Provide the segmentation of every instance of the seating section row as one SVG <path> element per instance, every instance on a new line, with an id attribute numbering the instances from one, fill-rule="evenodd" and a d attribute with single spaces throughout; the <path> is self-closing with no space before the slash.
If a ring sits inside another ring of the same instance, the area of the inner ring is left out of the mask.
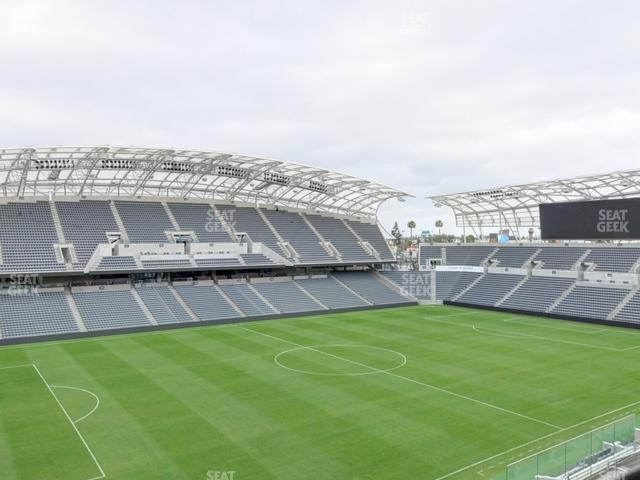
<path id="1" fill-rule="evenodd" d="M 263 243 L 293 264 L 306 265 L 390 262 L 395 260 L 377 224 L 357 220 L 272 209 L 230 205 L 214 205 L 199 203 L 187 203 L 113 200 L 82 200 L 78 201 L 63 201 L 11 202 L 0 205 L 0 272 L 58 272 L 83 270 L 92 256 L 97 245 L 108 243 L 108 234 L 119 233 L 125 242 L 163 244 L 175 242 L 171 232 L 189 232 L 192 241 L 201 243 L 238 242 L 240 238 Z M 68 245 L 71 259 L 65 257 L 59 247 Z M 188 268 L 194 265 L 168 265 L 167 268 Z M 105 269 L 113 269 L 115 265 L 105 265 Z"/>
<path id="2" fill-rule="evenodd" d="M 420 245 L 420 265 L 428 265 L 435 260 L 443 265 L 456 266 L 481 266 L 515 268 L 533 268 L 547 270 L 575 270 L 582 264 L 585 270 L 592 271 L 627 273 L 638 273 L 640 266 L 640 248 L 623 246 L 619 247 L 597 246 L 582 247 L 566 246 L 512 246 L 460 245 L 452 246 Z"/>
<path id="3" fill-rule="evenodd" d="M 603 321 L 613 321 L 640 325 L 640 288 L 629 285 L 603 285 L 596 282 L 579 282 L 574 279 L 555 276 L 505 274 L 443 271 L 439 270 L 435 272 L 405 272 L 401 271 L 381 272 L 384 276 L 418 299 L 432 300 L 432 276 L 435 275 L 435 299 L 464 304 L 507 309 L 515 311 L 548 314 L 579 319 L 589 319 Z M 428 286 L 422 289 L 418 287 L 423 285 Z"/>
<path id="4" fill-rule="evenodd" d="M 612 286 L 589 285 L 590 282 L 577 282 L 572 279 L 544 276 L 533 276 L 526 278 L 518 275 L 500 274 L 484 274 L 478 282 L 470 286 L 463 294 L 451 299 L 455 302 L 473 305 L 498 307 L 527 312 L 543 313 L 570 318 L 640 324 L 640 318 L 637 314 L 636 305 L 640 305 L 640 291 L 636 288 L 632 289 Z"/>
<path id="5" fill-rule="evenodd" d="M 340 309 L 415 303 L 413 299 L 403 295 L 376 274 L 365 272 L 350 272 L 308 278 L 276 277 L 263 281 L 216 284 L 212 281 L 198 282 L 177 282 L 173 284 L 144 283 L 131 287 L 122 285 L 68 290 L 61 288 L 37 289 L 6 289 L 0 292 L 0 339 L 5 339 L 121 329 L 203 321 L 224 322 L 235 318 L 316 312 L 320 313 Z"/>

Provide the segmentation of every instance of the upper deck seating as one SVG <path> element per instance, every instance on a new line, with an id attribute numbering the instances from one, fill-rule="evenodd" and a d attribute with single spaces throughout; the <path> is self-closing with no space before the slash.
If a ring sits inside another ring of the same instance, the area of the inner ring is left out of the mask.
<path id="1" fill-rule="evenodd" d="M 549 270 L 571 270 L 573 267 L 584 254 L 586 252 L 586 248 L 578 247 L 541 247 L 541 251 L 534 257 L 533 261 L 542 263 L 539 268 Z"/>
<path id="2" fill-rule="evenodd" d="M 511 268 L 522 268 L 526 266 L 525 263 L 540 249 L 537 247 L 519 246 L 515 247 L 503 247 L 501 246 L 498 251 L 490 258 L 492 266 Z"/>
<path id="3" fill-rule="evenodd" d="M 279 246 L 277 238 L 255 208 L 249 207 L 240 207 L 232 205 L 216 205 L 216 208 L 225 219 L 226 223 L 231 226 L 236 233 L 247 233 L 253 242 L 261 242 L 273 250 L 278 254 L 286 258 L 287 256 Z"/>
<path id="4" fill-rule="evenodd" d="M 383 236 L 381 231 L 377 224 L 370 223 L 347 219 L 345 221 L 358 235 L 362 240 L 368 242 L 378 253 L 382 261 L 391 261 L 395 260 L 395 256 L 391 251 L 386 240 Z"/>
<path id="5" fill-rule="evenodd" d="M 442 259 L 443 256 L 442 251 L 442 247 L 434 245 L 421 245 L 419 255 L 421 265 L 427 265 L 428 259 Z"/>
<path id="6" fill-rule="evenodd" d="M 50 208 L 49 202 L 43 201 L 37 202 L 12 202 L 5 204 L 0 204 L 0 250 L 2 254 L 2 264 L 0 264 L 0 271 L 15 272 L 33 272 L 64 271 L 66 268 L 64 264 L 58 262 L 53 245 L 59 242 Z"/>
<path id="7" fill-rule="evenodd" d="M 617 248 L 597 247 L 592 249 L 583 262 L 586 263 L 595 263 L 594 271 L 600 271 L 628 273 L 640 257 L 640 248 Z"/>
<path id="8" fill-rule="evenodd" d="M 375 262 L 376 258 L 367 253 L 363 247 L 359 244 L 359 240 L 345 225 L 341 220 L 336 218 L 317 215 L 311 215 L 307 214 L 306 217 L 318 232 L 337 249 L 341 256 L 342 262 Z"/>
<path id="9" fill-rule="evenodd" d="M 207 243 L 208 242 L 234 242 L 227 231 L 223 226 L 211 205 L 198 203 L 167 203 L 168 206 L 181 229 L 185 231 L 193 231 L 196 235 L 199 242 Z"/>
<path id="10" fill-rule="evenodd" d="M 55 203 L 66 241 L 73 243 L 80 268 L 84 267 L 94 252 L 98 244 L 108 244 L 107 232 L 116 232 L 120 231 L 114 218 L 108 201 L 83 200 L 78 202 L 64 201 L 59 201 Z"/>
<path id="11" fill-rule="evenodd" d="M 266 209 L 262 209 L 263 213 L 282 238 L 290 243 L 299 256 L 298 263 L 304 263 L 319 264 L 326 263 L 334 263 L 337 261 L 335 257 L 329 255 L 321 245 L 318 237 L 298 213 Z"/>
<path id="12" fill-rule="evenodd" d="M 482 266 L 484 262 L 495 249 L 495 247 L 489 246 L 446 246 L 446 265 L 467 266 Z"/>
<path id="13" fill-rule="evenodd" d="M 138 268 L 133 256 L 115 256 L 113 257 L 102 257 L 98 266 L 97 270 L 111 270 L 126 271 L 135 270 Z"/>
<path id="14" fill-rule="evenodd" d="M 123 201 L 114 201 L 120 217 L 128 234 L 129 241 L 132 243 L 168 243 L 169 239 L 165 232 L 176 230 L 168 216 L 162 204 L 158 202 L 145 202 Z"/>

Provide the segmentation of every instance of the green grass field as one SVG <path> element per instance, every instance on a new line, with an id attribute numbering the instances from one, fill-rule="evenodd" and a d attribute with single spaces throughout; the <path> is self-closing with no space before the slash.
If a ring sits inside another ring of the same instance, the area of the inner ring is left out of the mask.
<path id="1" fill-rule="evenodd" d="M 505 469 L 505 464 L 640 409 L 640 331 L 452 307 L 421 306 L 216 326 L 0 348 L 0 479 L 81 480 L 100 478 L 131 480 L 158 479 L 440 479 L 490 479 Z"/>

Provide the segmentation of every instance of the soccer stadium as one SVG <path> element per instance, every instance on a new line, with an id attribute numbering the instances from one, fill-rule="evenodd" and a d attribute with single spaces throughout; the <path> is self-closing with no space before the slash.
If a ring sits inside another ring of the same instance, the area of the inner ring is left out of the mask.
<path id="1" fill-rule="evenodd" d="M 298 163 L 218 152 L 103 146 L 0 149 L 0 470 L 2 479 L 389 479 L 462 479 L 529 480 L 619 478 L 640 463 L 639 392 L 634 383 L 640 352 L 640 249 L 637 224 L 640 171 L 629 171 L 434 196 L 434 205 L 450 209 L 465 234 L 459 243 L 436 243 L 423 238 L 416 266 L 400 262 L 377 216 L 383 202 L 409 199 L 412 194 L 365 179 Z M 541 228 L 543 240 L 526 239 L 525 231 Z M 478 239 L 466 244 L 469 231 Z"/>

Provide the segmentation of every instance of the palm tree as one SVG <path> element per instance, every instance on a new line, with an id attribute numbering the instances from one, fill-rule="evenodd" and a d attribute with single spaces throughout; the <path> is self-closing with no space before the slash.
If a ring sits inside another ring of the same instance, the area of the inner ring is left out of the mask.
<path id="1" fill-rule="evenodd" d="M 410 238 L 414 237 L 413 236 L 413 232 L 412 234 L 414 228 L 416 228 L 416 222 L 412 220 L 410 220 L 407 224 L 407 226 L 410 230 Z"/>
<path id="2" fill-rule="evenodd" d="M 438 233 L 440 236 L 441 232 L 441 229 L 444 225 L 442 221 L 443 220 L 437 220 L 435 223 L 436 228 L 438 228 Z"/>

